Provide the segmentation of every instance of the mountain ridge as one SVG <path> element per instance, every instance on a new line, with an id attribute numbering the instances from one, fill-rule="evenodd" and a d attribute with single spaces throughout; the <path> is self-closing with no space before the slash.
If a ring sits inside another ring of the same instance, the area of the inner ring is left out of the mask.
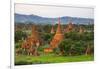
<path id="1" fill-rule="evenodd" d="M 15 13 L 14 15 L 15 23 L 30 23 L 43 24 L 41 23 L 46 24 L 56 24 L 58 22 L 58 18 L 56 16 L 55 18 L 43 17 L 36 15 L 32 14 L 28 15 Z M 70 21 L 68 20 L 71 19 L 71 21 L 75 24 L 86 24 L 90 23 L 93 24 L 94 23 L 94 19 L 88 18 L 72 17 L 68 16 L 62 16 L 61 18 L 60 16 L 61 22 L 61 23 L 66 24 Z"/>

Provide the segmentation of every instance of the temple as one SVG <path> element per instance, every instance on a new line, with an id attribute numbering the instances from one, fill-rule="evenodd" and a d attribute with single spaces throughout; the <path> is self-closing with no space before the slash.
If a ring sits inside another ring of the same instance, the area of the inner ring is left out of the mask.
<path id="1" fill-rule="evenodd" d="M 23 42 L 21 48 L 22 46 L 22 49 L 26 50 L 26 51 L 30 56 L 30 54 L 34 55 L 35 54 L 36 55 L 37 54 L 36 50 L 40 45 L 42 43 L 40 38 L 39 35 L 38 31 L 37 31 L 35 26 L 33 26 L 32 29 L 32 34 L 26 38 L 27 39 L 23 41 L 25 42 Z"/>
<path id="2" fill-rule="evenodd" d="M 60 17 L 58 20 L 58 26 L 55 34 L 51 42 L 50 43 L 51 48 L 57 48 L 59 43 L 63 40 L 64 36 L 62 32 L 60 22 Z"/>
<path id="3" fill-rule="evenodd" d="M 65 28 L 65 32 L 72 32 L 74 30 L 74 26 L 70 20 L 69 25 L 68 23 L 66 30 Z"/>

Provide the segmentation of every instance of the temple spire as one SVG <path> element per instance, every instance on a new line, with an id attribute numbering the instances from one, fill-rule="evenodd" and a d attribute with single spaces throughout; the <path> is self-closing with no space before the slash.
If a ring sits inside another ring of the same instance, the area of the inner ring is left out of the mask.
<path id="1" fill-rule="evenodd" d="M 65 32 L 70 32 L 74 30 L 73 26 L 74 28 L 74 25 L 72 23 L 72 19 L 70 18 L 68 22 L 69 22 L 65 30 Z"/>
<path id="2" fill-rule="evenodd" d="M 60 24 L 60 16 L 58 19 L 58 24 Z"/>
<path id="3" fill-rule="evenodd" d="M 52 24 L 51 33 L 51 34 L 55 33 L 54 30 L 54 26 Z"/>
<path id="4" fill-rule="evenodd" d="M 49 33 L 54 34 L 55 32 L 54 32 L 54 27 L 52 23 L 52 28 L 51 28 L 51 32 Z M 52 22 L 53 23 L 53 22 Z"/>
<path id="5" fill-rule="evenodd" d="M 56 33 L 57 34 L 63 33 L 61 31 L 60 20 L 60 16 L 58 19 L 58 25 Z"/>
<path id="6" fill-rule="evenodd" d="M 63 35 L 62 31 L 61 31 L 60 18 L 58 18 L 58 26 L 55 34 L 51 42 L 50 43 L 51 48 L 55 48 L 59 46 L 58 45 L 62 40 L 64 36 Z"/>

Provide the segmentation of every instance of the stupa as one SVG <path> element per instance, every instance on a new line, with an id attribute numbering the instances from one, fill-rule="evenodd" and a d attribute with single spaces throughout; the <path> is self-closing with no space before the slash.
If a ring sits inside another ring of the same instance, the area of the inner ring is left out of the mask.
<path id="1" fill-rule="evenodd" d="M 67 29 L 66 27 L 65 32 L 71 32 L 75 29 L 73 28 L 74 26 L 71 21 L 70 19 L 68 26 L 67 24 Z"/>
<path id="2" fill-rule="evenodd" d="M 79 29 L 79 32 L 80 34 L 84 32 L 84 30 L 81 26 Z"/>
<path id="3" fill-rule="evenodd" d="M 58 26 L 55 34 L 51 42 L 50 43 L 51 48 L 57 48 L 59 43 L 61 42 L 64 37 L 63 33 L 62 32 L 60 22 L 60 17 L 58 20 Z"/>
<path id="4" fill-rule="evenodd" d="M 23 42 L 21 47 L 26 50 L 28 54 L 32 54 L 32 55 L 38 53 L 36 52 L 38 47 L 39 47 L 41 43 L 41 39 L 40 39 L 38 31 L 37 31 L 35 26 L 33 26 L 32 29 L 32 34 L 26 38 L 27 39 L 23 41 L 25 42 Z M 35 53 L 33 53 L 33 52 L 34 52 Z"/>

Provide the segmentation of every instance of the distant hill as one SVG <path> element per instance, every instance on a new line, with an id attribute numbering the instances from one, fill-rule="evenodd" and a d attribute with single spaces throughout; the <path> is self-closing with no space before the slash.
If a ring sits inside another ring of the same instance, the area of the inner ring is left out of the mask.
<path id="1" fill-rule="evenodd" d="M 58 22 L 58 18 L 48 18 L 35 15 L 30 15 L 18 14 L 16 13 L 14 14 L 15 16 L 14 15 L 15 23 L 30 23 L 43 24 L 54 24 L 52 23 L 56 24 Z M 61 18 L 61 23 L 63 24 L 67 24 L 70 18 L 71 20 L 74 24 L 87 24 L 91 22 L 92 25 L 94 23 L 94 19 L 84 18 L 74 17 L 64 16 L 59 18 Z"/>

